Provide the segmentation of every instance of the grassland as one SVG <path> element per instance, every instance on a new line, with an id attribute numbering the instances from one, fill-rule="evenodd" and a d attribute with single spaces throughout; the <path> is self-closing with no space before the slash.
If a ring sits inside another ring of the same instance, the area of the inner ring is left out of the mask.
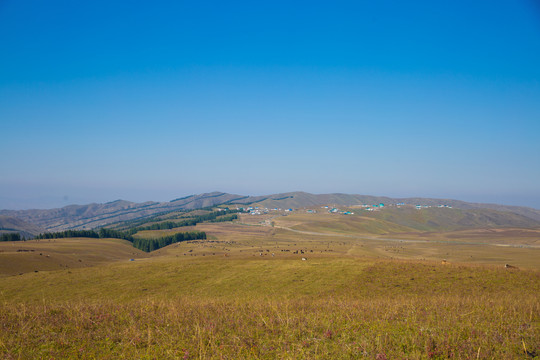
<path id="1" fill-rule="evenodd" d="M 0 254 L 14 266 L 16 256 L 37 256 L 36 251 L 74 259 L 69 267 L 42 269 L 12 276 L 4 266 L 0 284 L 0 358 L 32 358 L 257 359 L 532 359 L 540 353 L 540 258 L 533 229 L 524 229 L 517 241 L 507 230 L 474 230 L 431 233 L 419 231 L 377 233 L 369 227 L 364 231 L 343 215 L 333 224 L 320 214 L 321 225 L 306 213 L 284 217 L 244 217 L 237 223 L 203 223 L 187 230 L 203 230 L 209 235 L 207 240 L 177 243 L 146 255 L 118 240 L 80 239 L 0 244 Z M 158 236 L 175 230 L 146 231 L 145 236 Z M 20 246 L 35 252 L 6 251 Z M 519 268 L 504 269 L 504 262 Z M 90 256 L 102 256 L 92 264 Z M 80 257 L 88 267 L 78 266 Z M 528 240 L 528 248 L 517 244 Z"/>
<path id="2" fill-rule="evenodd" d="M 64 239 L 36 240 L 0 243 L 0 277 L 8 275 L 18 275 L 30 272 L 61 270 L 83 267 L 91 267 L 116 261 L 134 258 L 139 259 L 150 256 L 134 247 L 128 241 L 116 239 L 69 238 L 71 239 Z"/>

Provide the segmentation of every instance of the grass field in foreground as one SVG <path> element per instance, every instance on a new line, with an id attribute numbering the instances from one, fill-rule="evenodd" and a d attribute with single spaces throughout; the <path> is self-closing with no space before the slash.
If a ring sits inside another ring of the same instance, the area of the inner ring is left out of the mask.
<path id="1" fill-rule="evenodd" d="M 0 279 L 0 357 L 5 358 L 217 358 L 317 358 L 415 359 L 441 358 L 524 359 L 523 344 L 532 353 L 538 353 L 540 345 L 539 303 L 540 283 L 537 271 L 511 270 L 490 267 L 446 265 L 425 262 L 324 258 L 309 260 L 238 257 L 234 258 L 203 257 L 186 259 L 166 256 L 127 263 L 26 275 Z"/>

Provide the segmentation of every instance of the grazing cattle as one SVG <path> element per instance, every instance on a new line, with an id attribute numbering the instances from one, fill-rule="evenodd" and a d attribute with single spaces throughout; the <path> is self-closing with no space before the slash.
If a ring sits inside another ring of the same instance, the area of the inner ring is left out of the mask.
<path id="1" fill-rule="evenodd" d="M 510 269 L 516 269 L 518 268 L 509 264 L 505 264 L 505 268 Z"/>
<path id="2" fill-rule="evenodd" d="M 303 260 L 301 261 L 305 261 L 308 259 L 304 257 L 300 258 Z"/>

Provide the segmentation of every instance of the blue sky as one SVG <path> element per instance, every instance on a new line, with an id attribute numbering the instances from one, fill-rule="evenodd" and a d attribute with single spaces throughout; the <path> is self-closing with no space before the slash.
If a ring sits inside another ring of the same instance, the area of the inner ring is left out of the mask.
<path id="1" fill-rule="evenodd" d="M 0 0 L 0 208 L 48 208 L 74 203 L 105 202 L 120 198 L 133 201 L 168 200 L 181 196 L 215 190 L 252 195 L 302 190 L 316 193 L 339 192 L 403 197 L 425 196 L 540 207 L 540 5 L 533 0 L 501 1 L 424 1 L 246 2 L 28 1 Z"/>

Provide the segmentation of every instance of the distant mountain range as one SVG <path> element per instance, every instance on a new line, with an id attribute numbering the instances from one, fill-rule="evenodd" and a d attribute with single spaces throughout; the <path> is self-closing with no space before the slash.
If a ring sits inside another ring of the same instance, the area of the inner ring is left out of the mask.
<path id="1" fill-rule="evenodd" d="M 294 192 L 261 196 L 246 196 L 217 192 L 212 192 L 175 199 L 169 202 L 151 202 L 137 203 L 121 200 L 114 201 L 103 204 L 73 205 L 60 208 L 43 210 L 0 210 L 0 231 L 21 231 L 28 234 L 37 234 L 44 231 L 59 231 L 71 229 L 90 229 L 122 221 L 141 219 L 163 213 L 181 210 L 189 210 L 225 204 L 245 206 L 259 206 L 271 208 L 300 208 L 324 205 L 347 206 L 366 204 L 396 204 L 400 203 L 436 206 L 441 205 L 446 205 L 465 210 L 488 209 L 512 214 L 512 221 L 505 223 L 503 214 L 499 214 L 497 224 L 501 226 L 514 226 L 516 215 L 523 218 L 519 223 L 531 227 L 540 227 L 540 210 L 526 207 L 511 206 L 492 204 L 471 203 L 457 200 L 426 198 L 394 198 L 362 195 L 340 194 L 312 194 L 304 192 Z"/>

